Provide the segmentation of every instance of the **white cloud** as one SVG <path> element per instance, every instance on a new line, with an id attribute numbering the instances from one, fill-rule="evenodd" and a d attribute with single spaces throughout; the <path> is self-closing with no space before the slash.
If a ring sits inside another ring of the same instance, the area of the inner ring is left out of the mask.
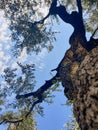
<path id="1" fill-rule="evenodd" d="M 3 17 L 3 12 L 0 12 L 0 67 L 4 69 L 0 69 L 2 70 L 5 69 L 3 68 L 7 66 L 5 65 L 9 65 L 14 68 L 16 68 L 14 67 L 18 68 L 18 66 L 16 62 L 19 61 L 17 62 L 24 63 L 22 62 L 27 63 L 31 63 L 33 62 L 39 70 L 41 70 L 45 68 L 45 58 L 47 54 L 47 50 L 45 49 L 42 50 L 38 55 L 34 55 L 28 56 L 26 53 L 26 48 L 23 49 L 23 51 L 20 56 L 16 59 L 14 59 L 16 58 L 12 59 L 10 54 L 9 52 L 11 51 L 9 51 L 11 47 L 11 40 L 9 36 L 10 35 L 10 31 L 8 29 L 8 20 L 7 22 L 6 18 Z M 40 8 L 40 11 L 45 14 L 47 14 L 47 9 L 43 8 Z M 44 5 L 43 6 L 44 8 Z"/>
<path id="2" fill-rule="evenodd" d="M 24 48 L 21 54 L 18 58 L 18 61 L 21 62 L 25 62 L 27 58 L 28 57 L 26 52 L 26 48 Z"/>
<path id="3" fill-rule="evenodd" d="M 5 49 L 7 50 L 10 49 L 11 46 L 10 45 L 6 45 Z"/>
<path id="4" fill-rule="evenodd" d="M 3 58 L 4 56 L 4 52 L 2 51 L 0 51 L 0 58 Z"/>
<path id="5" fill-rule="evenodd" d="M 47 52 L 48 51 L 44 48 L 36 57 L 36 59 L 38 62 L 42 60 L 43 58 L 43 56 L 44 58 Z"/>
<path id="6" fill-rule="evenodd" d="M 46 49 L 44 47 L 41 52 L 37 55 L 33 55 L 32 59 L 31 57 L 32 61 L 39 70 L 43 70 L 45 67 L 45 57 L 46 57 L 48 53 Z"/>
<path id="7" fill-rule="evenodd" d="M 2 49 L 2 44 L 0 42 L 0 52 Z"/>
<path id="8" fill-rule="evenodd" d="M 8 21 L 7 21 L 5 17 L 4 19 L 4 12 L 2 11 L 0 11 L 0 73 L 3 73 L 4 68 L 7 67 L 7 63 L 8 63 L 11 57 L 8 51 L 6 50 L 9 50 L 10 46 L 9 42 L 10 38 L 9 36 L 10 34 L 9 35 L 8 25 Z"/>
<path id="9" fill-rule="evenodd" d="M 5 55 L 3 58 L 3 60 L 6 62 L 4 63 L 8 63 L 11 58 L 11 56 L 9 55 Z"/>
<path id="10" fill-rule="evenodd" d="M 48 14 L 48 10 L 46 6 L 44 4 L 40 9 L 39 7 L 39 12 L 43 14 L 44 16 Z"/>
<path id="11" fill-rule="evenodd" d="M 38 20 L 42 19 L 41 18 L 46 16 L 47 15 L 49 10 L 45 2 L 44 1 L 42 2 L 35 7 L 33 8 L 38 11 L 35 13 L 35 19 L 34 17 L 33 15 L 33 20 L 36 20 L 34 21 Z"/>
<path id="12" fill-rule="evenodd" d="M 13 68 L 18 68 L 19 67 L 17 63 L 15 62 L 13 62 L 11 66 Z"/>
<path id="13" fill-rule="evenodd" d="M 3 74 L 4 69 L 7 67 L 4 63 L 0 61 L 0 74 Z"/>
<path id="14" fill-rule="evenodd" d="M 38 67 L 41 71 L 42 70 L 45 68 L 45 64 L 44 63 L 40 63 Z"/>
<path id="15" fill-rule="evenodd" d="M 4 43 L 8 41 L 9 39 L 10 41 L 10 37 L 8 35 L 8 23 L 9 23 L 5 17 L 4 19 L 4 15 L 3 11 L 0 11 L 0 41 L 4 42 Z"/>

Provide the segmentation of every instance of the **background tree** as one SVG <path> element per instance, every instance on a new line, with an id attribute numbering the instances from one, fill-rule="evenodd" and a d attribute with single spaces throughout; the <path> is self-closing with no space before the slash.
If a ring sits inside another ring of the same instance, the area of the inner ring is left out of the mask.
<path id="1" fill-rule="evenodd" d="M 22 65 L 22 63 L 17 63 L 18 65 L 21 69 L 21 74 L 23 74 L 19 77 L 15 74 L 16 70 L 17 69 L 13 70 L 9 68 L 5 69 L 5 73 L 3 76 L 6 82 L 6 86 L 5 85 L 3 90 L 2 88 L 1 95 L 1 105 L 3 105 L 4 101 L 4 97 L 6 97 L 10 94 L 11 95 L 14 91 L 14 99 L 16 95 L 16 97 L 15 101 L 10 105 L 12 105 L 19 110 L 24 109 L 24 110 L 28 108 L 29 109 L 28 111 L 23 118 L 18 118 L 18 119 L 14 117 L 15 113 L 10 117 L 12 118 L 8 118 L 7 114 L 2 115 L 1 118 L 1 124 L 4 123 L 8 122 L 12 123 L 21 122 L 25 120 L 31 113 L 34 108 L 37 104 L 42 102 L 47 96 L 48 95 L 47 90 L 55 83 L 57 87 L 58 86 L 58 82 L 61 81 L 63 82 L 63 74 L 64 70 L 66 73 L 65 77 L 69 77 L 65 80 L 64 78 L 64 82 L 63 86 L 67 86 L 65 88 L 65 93 L 68 98 L 72 100 L 75 96 L 70 96 L 70 92 L 71 94 L 73 90 L 74 89 L 69 87 L 69 81 L 71 85 L 72 84 L 70 78 L 69 71 L 73 66 L 72 67 L 72 62 L 81 62 L 86 54 L 98 45 L 96 39 L 93 39 L 98 29 L 98 25 L 97 23 L 98 19 L 96 16 L 98 9 L 97 10 L 98 5 L 98 1 L 91 1 L 85 0 L 81 6 L 81 0 L 71 1 L 72 0 L 68 1 L 63 0 L 59 1 L 55 0 L 51 1 L 50 0 L 44 1 L 32 0 L 34 1 L 14 0 L 16 1 L 6 0 L 1 0 L 0 3 L 0 8 L 5 11 L 5 16 L 10 20 L 9 27 L 10 31 L 11 29 L 11 37 L 14 42 L 13 44 L 13 48 L 12 49 L 14 53 L 13 54 L 18 57 L 22 52 L 24 48 L 26 49 L 27 53 L 35 52 L 38 54 L 44 47 L 48 49 L 49 51 L 53 48 L 53 44 L 52 44 L 55 39 L 55 34 L 56 32 L 52 30 L 53 23 L 53 18 L 57 18 L 58 20 L 58 16 L 66 23 L 68 23 L 72 25 L 74 29 L 74 31 L 70 38 L 69 43 L 70 41 L 70 49 L 66 52 L 64 57 L 58 66 L 55 70 L 57 71 L 56 75 L 51 79 L 45 82 L 45 84 L 40 87 L 37 91 L 34 91 L 34 89 L 35 83 L 33 71 L 34 73 L 34 65 Z M 85 25 L 87 29 L 88 30 L 94 32 L 89 42 L 87 41 L 86 36 L 86 32 Z M 46 6 L 47 14 L 42 13 L 40 8 L 42 7 L 43 9 L 43 5 L 45 8 Z M 94 44 L 90 44 L 92 39 Z M 74 1 L 75 2 L 77 3 L 73 5 Z M 5 91 L 9 91 L 6 94 Z M 65 70 L 61 69 L 64 68 Z M 83 4 L 83 9 L 82 7 Z M 96 12 L 95 10 L 96 7 Z M 74 9 L 75 11 L 72 10 Z M 83 54 L 80 53 L 82 52 Z M 66 58 L 66 63 L 65 61 Z"/>

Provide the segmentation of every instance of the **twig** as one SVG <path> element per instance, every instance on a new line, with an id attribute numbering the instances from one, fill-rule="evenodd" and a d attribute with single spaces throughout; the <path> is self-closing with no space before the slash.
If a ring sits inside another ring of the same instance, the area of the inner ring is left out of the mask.
<path id="1" fill-rule="evenodd" d="M 33 23 L 34 25 L 39 24 L 43 24 L 44 22 L 49 16 L 54 14 L 53 11 L 53 9 L 54 11 L 57 4 L 57 0 L 53 0 L 50 7 L 49 12 L 42 20 L 36 21 Z"/>
<path id="2" fill-rule="evenodd" d="M 35 105 L 42 102 L 43 101 L 39 99 L 33 103 L 29 111 L 25 116 L 27 118 L 31 113 Z"/>
<path id="3" fill-rule="evenodd" d="M 98 29 L 98 26 L 94 31 L 91 37 L 89 38 L 92 39 L 93 38 Z"/>
<path id="4" fill-rule="evenodd" d="M 10 119 L 4 118 L 0 123 L 0 125 L 4 123 L 18 123 L 23 121 L 23 118 L 17 119 Z"/>

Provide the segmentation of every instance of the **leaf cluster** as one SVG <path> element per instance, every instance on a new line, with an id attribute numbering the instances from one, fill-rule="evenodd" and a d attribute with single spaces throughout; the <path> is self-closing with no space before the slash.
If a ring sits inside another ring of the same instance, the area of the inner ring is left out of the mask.
<path id="1" fill-rule="evenodd" d="M 4 0 L 6 1 L 1 0 L 1 6 L 0 8 L 4 10 L 5 12 L 6 17 L 10 20 L 9 28 L 10 28 L 12 34 L 11 35 L 12 41 L 14 41 L 13 50 L 15 56 L 19 55 L 23 49 L 24 48 L 26 48 L 27 52 L 28 53 L 33 52 L 33 51 L 37 53 L 41 51 L 42 48 L 49 48 L 51 44 L 55 39 L 55 32 L 49 27 L 47 23 L 43 24 L 35 24 L 35 22 L 43 18 L 43 14 L 39 11 L 39 9 L 42 4 L 41 0 L 40 2 L 39 2 L 35 0 L 31 1 L 33 0 L 28 1 L 24 0 Z M 49 6 L 49 1 L 44 3 L 48 3 Z"/>
<path id="2" fill-rule="evenodd" d="M 16 114 L 14 113 L 18 113 L 21 117 L 21 110 L 28 110 L 30 108 L 32 101 L 33 103 L 33 98 L 30 98 L 22 100 L 16 100 L 16 95 L 20 93 L 24 94 L 25 93 L 28 91 L 29 93 L 29 91 L 33 91 L 35 85 L 35 81 L 34 70 L 35 72 L 34 66 L 33 64 L 29 64 L 23 65 L 19 63 L 18 62 L 19 69 L 20 67 L 20 72 L 17 72 L 17 69 L 6 68 L 4 71 L 4 75 L 3 73 L 2 77 L 4 80 L 4 87 L 1 83 L 2 88 L 1 86 L 0 91 L 0 104 L 1 112 L 4 118 L 6 115 L 6 118 L 11 119 L 9 118 L 14 118 Z M 7 110 L 6 112 L 6 108 L 7 106 Z M 7 111 L 11 110 L 10 111 L 10 112 Z"/>

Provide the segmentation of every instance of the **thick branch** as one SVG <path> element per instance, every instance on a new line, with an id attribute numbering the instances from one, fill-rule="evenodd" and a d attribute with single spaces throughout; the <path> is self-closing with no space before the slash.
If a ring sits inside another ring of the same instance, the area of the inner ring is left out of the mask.
<path id="1" fill-rule="evenodd" d="M 40 87 L 37 91 L 29 93 L 22 95 L 17 95 L 16 98 L 18 99 L 23 98 L 27 98 L 31 96 L 35 97 L 33 98 L 38 98 L 37 101 L 33 102 L 33 103 L 30 109 L 25 116 L 25 117 L 17 119 L 19 118 L 16 119 L 14 117 L 13 119 L 9 119 L 5 117 L 3 117 L 1 122 L 0 123 L 0 124 L 5 123 L 18 123 L 24 121 L 24 119 L 28 117 L 31 113 L 36 104 L 41 103 L 43 100 L 43 93 L 53 85 L 55 80 L 57 80 L 59 76 L 58 71 L 57 74 L 51 79 L 46 81 L 46 83 Z"/>
<path id="2" fill-rule="evenodd" d="M 48 89 L 53 85 L 55 80 L 58 80 L 59 76 L 59 75 L 58 71 L 57 73 L 54 77 L 49 80 L 46 81 L 45 84 L 40 87 L 37 91 L 29 93 L 22 95 L 17 95 L 16 98 L 19 99 L 23 98 L 27 98 L 31 96 L 34 96 L 32 97 L 37 98 L 37 101 L 33 102 L 33 103 L 30 109 L 25 116 L 26 119 L 29 115 L 30 115 L 32 111 L 36 104 L 37 105 L 39 102 L 40 104 L 43 100 L 43 94 L 46 90 L 47 92 L 47 88 Z M 11 123 L 13 123 L 12 121 Z M 17 121 L 18 123 L 18 120 Z M 20 121 L 19 120 L 19 122 L 20 122 Z"/>
<path id="3" fill-rule="evenodd" d="M 19 99 L 23 98 L 27 98 L 31 96 L 34 96 L 32 97 L 40 99 L 41 98 L 43 93 L 52 86 L 54 81 L 57 80 L 57 79 L 59 76 L 58 72 L 52 79 L 46 81 L 45 84 L 40 87 L 37 91 L 29 93 L 22 95 L 17 95 L 16 98 Z"/>
<path id="4" fill-rule="evenodd" d="M 81 0 L 76 0 L 77 2 L 78 11 L 82 19 L 82 9 Z"/>

